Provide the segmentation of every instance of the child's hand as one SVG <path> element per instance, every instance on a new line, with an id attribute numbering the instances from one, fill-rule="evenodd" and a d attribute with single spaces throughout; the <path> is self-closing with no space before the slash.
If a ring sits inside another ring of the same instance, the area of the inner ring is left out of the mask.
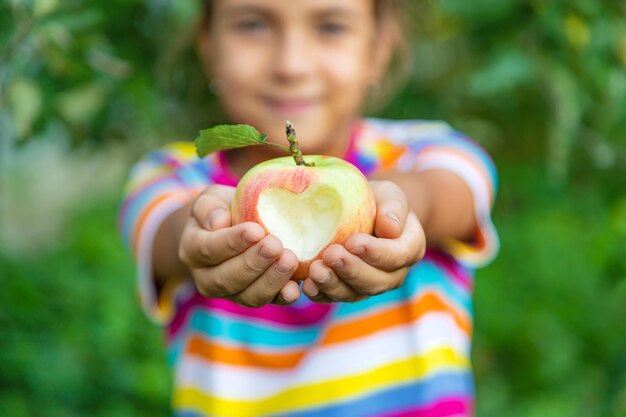
<path id="1" fill-rule="evenodd" d="M 179 248 L 179 257 L 188 266 L 199 292 L 204 296 L 214 298 L 226 298 L 246 307 L 259 307 L 272 302 L 279 304 L 290 304 L 300 296 L 300 290 L 296 282 L 290 280 L 298 264 L 297 258 L 293 252 L 283 247 L 279 239 L 274 236 L 266 235 L 264 229 L 257 223 L 249 222 L 232 226 L 230 209 L 235 189 L 231 187 L 215 185 L 207 188 L 193 203 L 191 216 L 188 220 L 182 235 Z"/>
<path id="2" fill-rule="evenodd" d="M 312 263 L 309 272 L 309 276 L 303 283 L 303 292 L 311 299 L 318 302 L 357 301 L 369 296 L 383 293 L 401 286 L 410 267 L 424 256 L 426 245 L 424 232 L 415 214 L 409 211 L 405 193 L 391 181 L 370 181 L 377 207 L 374 235 L 356 234 L 349 237 L 344 246 L 333 244 L 323 254 L 322 259 Z"/>

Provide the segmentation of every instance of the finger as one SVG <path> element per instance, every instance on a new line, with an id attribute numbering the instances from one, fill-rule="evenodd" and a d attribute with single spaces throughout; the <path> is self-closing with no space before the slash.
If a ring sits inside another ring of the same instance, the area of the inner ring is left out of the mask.
<path id="1" fill-rule="evenodd" d="M 245 289 L 234 297 L 233 300 L 242 305 L 255 308 L 266 305 L 273 301 L 290 280 L 298 264 L 297 256 L 289 250 L 284 250 L 279 259 Z M 291 302 L 296 301 L 289 292 L 291 287 L 287 291 L 287 296 Z M 284 302 L 289 302 L 286 298 Z"/>
<path id="2" fill-rule="evenodd" d="M 350 253 L 343 247 L 339 245 L 333 245 L 326 250 L 322 256 L 323 262 L 332 269 L 339 279 L 343 281 L 357 292 L 357 293 L 368 296 L 380 294 L 399 287 L 402 283 L 406 272 L 408 268 L 401 268 L 392 272 L 385 272 L 370 265 L 358 257 Z"/>
<path id="3" fill-rule="evenodd" d="M 308 297 L 312 299 L 321 295 L 319 289 L 315 283 L 309 278 L 307 278 L 302 281 L 302 292 Z"/>
<path id="4" fill-rule="evenodd" d="M 337 303 L 337 301 L 331 299 L 322 293 L 318 293 L 318 295 L 309 297 L 311 300 L 317 303 L 324 304 L 330 304 Z"/>
<path id="5" fill-rule="evenodd" d="M 368 264 L 378 269 L 385 271 L 390 272 L 403 267 L 412 265 L 420 260 L 424 257 L 426 246 L 426 241 L 424 231 L 415 214 L 412 211 L 407 217 L 406 223 L 402 233 L 398 239 L 384 239 L 364 234 L 356 234 L 349 237 L 346 241 L 344 245 L 347 251 L 359 257 Z"/>
<path id="6" fill-rule="evenodd" d="M 224 297 L 234 295 L 243 291 L 265 272 L 278 258 L 282 254 L 283 250 L 282 244 L 278 238 L 268 235 L 259 242 L 241 254 L 213 267 L 205 268 L 201 284 L 205 292 L 212 294 L 217 297 Z"/>
<path id="7" fill-rule="evenodd" d="M 235 188 L 221 185 L 212 185 L 205 190 L 201 195 L 197 197 L 192 206 L 192 215 L 201 227 L 207 230 L 216 230 L 220 228 L 229 227 L 231 224 L 231 216 L 230 209 L 234 196 Z"/>
<path id="8" fill-rule="evenodd" d="M 309 270 L 309 279 L 315 285 L 306 285 L 306 289 L 311 297 L 318 297 L 320 294 L 334 301 L 344 301 L 353 302 L 365 297 L 357 292 L 338 277 L 332 269 L 319 260 L 312 263 Z M 303 292 L 305 289 L 305 284 L 303 284 Z M 314 294 L 317 288 L 318 294 Z"/>
<path id="9" fill-rule="evenodd" d="M 336 301 L 329 298 L 327 296 L 320 292 L 316 285 L 310 278 L 306 278 L 306 279 L 302 281 L 302 291 L 308 298 L 317 303 L 335 303 Z"/>
<path id="10" fill-rule="evenodd" d="M 283 287 L 275 298 L 274 303 L 278 305 L 288 305 L 292 304 L 299 298 L 301 294 L 299 284 L 292 280 L 289 280 Z"/>
<path id="11" fill-rule="evenodd" d="M 188 256 L 193 266 L 200 267 L 212 266 L 217 265 L 240 254 L 261 240 L 265 235 L 265 231 L 259 224 L 251 222 L 246 222 L 234 226 L 216 230 L 212 232 L 207 231 L 198 227 L 195 232 L 188 245 Z M 194 218 L 189 221 L 195 221 Z"/>
<path id="12" fill-rule="evenodd" d="M 408 205 L 405 193 L 401 188 L 391 181 L 371 181 L 370 185 L 373 191 L 376 202 L 377 211 L 374 229 L 374 234 L 378 237 L 394 239 L 400 236 L 404 227 L 408 212 Z"/>

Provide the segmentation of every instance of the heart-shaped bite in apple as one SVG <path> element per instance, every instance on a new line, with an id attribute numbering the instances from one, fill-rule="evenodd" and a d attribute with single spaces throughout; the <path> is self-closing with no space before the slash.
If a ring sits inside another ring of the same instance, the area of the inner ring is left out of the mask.
<path id="1" fill-rule="evenodd" d="M 343 209 L 341 198 L 335 189 L 325 185 L 316 185 L 308 188 L 299 194 L 279 188 L 269 188 L 260 193 L 257 209 L 262 222 L 270 233 L 278 237 L 282 242 L 284 246 L 292 250 L 299 259 L 311 259 L 332 240 L 339 223 Z"/>
<path id="2" fill-rule="evenodd" d="M 295 164 L 292 157 L 277 158 L 262 163 L 250 169 L 241 180 L 237 188 L 233 205 L 233 220 L 236 224 L 248 221 L 256 222 L 263 226 L 267 232 L 279 238 L 285 247 L 293 251 L 299 259 L 299 265 L 294 275 L 294 279 L 301 280 L 307 277 L 310 263 L 320 258 L 324 250 L 333 243 L 343 244 L 348 237 L 355 233 L 372 233 L 376 209 L 375 202 L 367 180 L 357 168 L 342 159 L 317 155 L 306 156 L 306 160 L 315 166 L 300 166 Z"/>

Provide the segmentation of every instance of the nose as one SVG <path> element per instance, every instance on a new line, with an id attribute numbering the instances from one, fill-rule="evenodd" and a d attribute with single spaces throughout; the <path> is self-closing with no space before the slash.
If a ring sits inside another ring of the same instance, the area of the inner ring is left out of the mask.
<path id="1" fill-rule="evenodd" d="M 308 40 L 305 31 L 300 28 L 297 27 L 286 30 L 278 37 L 273 65 L 273 73 L 276 80 L 285 83 L 297 82 L 308 77 L 312 72 L 314 65 L 314 48 Z"/>

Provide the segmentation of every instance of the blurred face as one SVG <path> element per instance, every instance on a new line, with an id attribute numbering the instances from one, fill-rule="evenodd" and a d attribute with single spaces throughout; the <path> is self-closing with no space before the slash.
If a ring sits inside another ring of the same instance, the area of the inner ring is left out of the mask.
<path id="1" fill-rule="evenodd" d="M 340 153 L 353 121 L 361 109 L 367 85 L 377 81 L 382 63 L 377 57 L 376 26 L 372 0 L 215 0 L 210 28 L 200 37 L 200 48 L 211 76 L 218 87 L 222 105 L 232 122 L 251 124 L 264 133 L 268 133 L 271 141 L 286 144 L 284 129 L 285 120 L 290 120 L 295 124 L 303 153 Z"/>

